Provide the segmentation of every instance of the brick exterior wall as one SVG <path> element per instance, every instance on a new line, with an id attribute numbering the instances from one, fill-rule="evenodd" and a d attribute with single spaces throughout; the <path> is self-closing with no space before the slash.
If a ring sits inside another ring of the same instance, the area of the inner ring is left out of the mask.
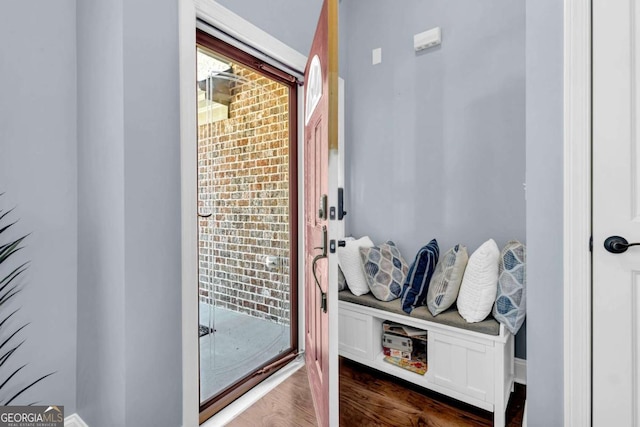
<path id="1" fill-rule="evenodd" d="M 289 253 L 289 88 L 236 64 L 232 71 L 244 81 L 233 86 L 228 119 L 207 123 L 199 123 L 198 158 L 198 204 L 200 213 L 212 213 L 211 218 L 199 218 L 199 287 L 200 301 L 251 315 L 289 325 L 290 308 Z M 268 269 L 264 262 L 267 256 L 277 256 L 280 262 L 276 269 Z"/>

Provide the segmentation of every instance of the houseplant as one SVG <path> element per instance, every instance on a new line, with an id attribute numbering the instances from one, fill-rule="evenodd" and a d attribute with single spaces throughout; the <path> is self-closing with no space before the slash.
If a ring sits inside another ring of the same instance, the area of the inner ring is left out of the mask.
<path id="1" fill-rule="evenodd" d="M 8 303 L 16 299 L 20 294 L 23 288 L 20 280 L 29 266 L 29 261 L 21 262 L 17 260 L 18 256 L 23 248 L 23 243 L 29 235 L 23 235 L 17 238 L 9 238 L 9 231 L 18 221 L 9 221 L 8 216 L 13 210 L 4 211 L 0 209 L 0 382 L 0 405 L 9 405 L 15 402 L 22 394 L 53 374 L 53 372 L 42 376 L 36 379 L 23 379 L 25 373 L 23 369 L 29 364 L 23 364 L 15 368 L 10 366 L 15 364 L 8 363 L 17 357 L 16 353 L 24 343 L 26 339 L 22 336 L 22 331 L 27 327 L 29 323 L 14 325 L 13 317 L 21 308 L 9 312 Z"/>

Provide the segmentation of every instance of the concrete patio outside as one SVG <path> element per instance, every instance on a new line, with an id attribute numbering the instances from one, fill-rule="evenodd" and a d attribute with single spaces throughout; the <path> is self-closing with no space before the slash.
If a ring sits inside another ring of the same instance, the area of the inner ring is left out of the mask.
<path id="1" fill-rule="evenodd" d="M 208 326 L 211 315 L 211 326 L 216 331 L 200 338 L 200 401 L 203 402 L 232 384 L 267 361 L 290 348 L 290 326 L 278 323 L 203 303 L 200 303 L 200 324 Z"/>

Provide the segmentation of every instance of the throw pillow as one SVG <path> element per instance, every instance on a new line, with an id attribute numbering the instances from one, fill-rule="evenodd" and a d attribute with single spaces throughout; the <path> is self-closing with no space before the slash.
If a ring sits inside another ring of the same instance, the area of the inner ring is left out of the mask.
<path id="1" fill-rule="evenodd" d="M 338 257 L 338 265 L 342 270 L 350 291 L 357 296 L 364 295 L 370 291 L 363 269 L 359 251 L 360 247 L 373 247 L 374 245 L 369 237 L 366 236 L 359 239 L 345 242 L 345 247 L 338 247 L 337 251 Z"/>
<path id="2" fill-rule="evenodd" d="M 402 287 L 408 272 L 408 265 L 402 257 L 398 249 L 392 240 L 378 247 L 360 248 L 360 254 L 365 275 L 369 288 L 374 296 L 381 301 L 391 301 L 398 298 L 402 291 Z"/>
<path id="3" fill-rule="evenodd" d="M 443 255 L 437 265 L 429 286 L 426 301 L 427 306 L 432 315 L 436 316 L 445 311 L 453 305 L 457 299 L 460 287 L 468 260 L 467 248 L 461 245 L 457 245 Z"/>
<path id="4" fill-rule="evenodd" d="M 346 279 L 342 270 L 339 265 L 338 267 L 338 290 L 341 291 L 347 289 L 347 284 Z M 356 240 L 352 237 L 345 237 L 344 240 L 346 242 Z"/>
<path id="5" fill-rule="evenodd" d="M 494 240 L 490 239 L 478 248 L 470 257 L 464 274 L 458 297 L 457 304 L 459 313 L 467 322 L 472 323 L 479 322 L 485 319 L 491 311 L 496 296 L 498 276 L 498 268 L 500 252 Z"/>
<path id="6" fill-rule="evenodd" d="M 428 287 L 439 257 L 439 248 L 436 239 L 433 239 L 417 253 L 414 261 L 409 270 L 402 292 L 402 310 L 410 314 L 413 309 L 424 304 L 428 291 Z"/>
<path id="7" fill-rule="evenodd" d="M 515 335 L 523 324 L 526 313 L 526 250 L 524 245 L 517 241 L 509 241 L 502 251 L 500 259 L 497 296 L 493 311 L 494 317 L 508 329 L 511 333 Z"/>
<path id="8" fill-rule="evenodd" d="M 347 288 L 347 284 L 346 279 L 344 276 L 344 274 L 341 268 L 338 265 L 338 290 L 341 291 L 345 290 Z"/>

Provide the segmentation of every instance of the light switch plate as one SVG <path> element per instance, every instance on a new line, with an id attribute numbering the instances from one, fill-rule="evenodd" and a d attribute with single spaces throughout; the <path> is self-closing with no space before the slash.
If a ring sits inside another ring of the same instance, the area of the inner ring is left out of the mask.
<path id="1" fill-rule="evenodd" d="M 378 64 L 382 62 L 382 52 L 381 48 L 377 48 L 372 50 L 372 64 L 374 65 Z"/>

